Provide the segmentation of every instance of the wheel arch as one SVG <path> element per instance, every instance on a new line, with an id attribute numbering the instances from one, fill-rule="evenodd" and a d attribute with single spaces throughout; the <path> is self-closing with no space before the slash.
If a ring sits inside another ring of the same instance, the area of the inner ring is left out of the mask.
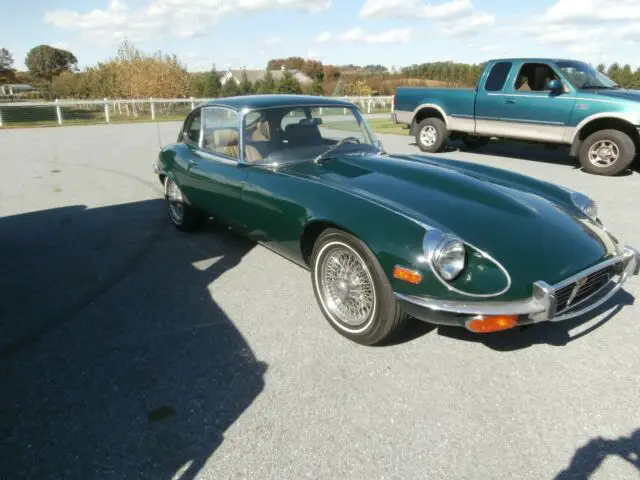
<path id="1" fill-rule="evenodd" d="M 576 127 L 571 144 L 570 156 L 574 157 L 578 155 L 581 145 L 588 136 L 600 130 L 611 129 L 621 131 L 629 135 L 636 147 L 637 151 L 640 151 L 640 134 L 636 125 L 637 119 L 635 116 L 611 113 L 603 113 L 594 115 L 584 120 Z"/>
<path id="2" fill-rule="evenodd" d="M 316 242 L 323 232 L 329 229 L 337 229 L 354 236 L 366 244 L 367 242 L 348 228 L 337 222 L 321 218 L 311 219 L 304 227 L 300 240 L 300 248 L 303 260 L 306 266 L 311 268 L 311 258 L 314 246 Z"/>
<path id="3" fill-rule="evenodd" d="M 427 118 L 437 118 L 441 120 L 448 126 L 447 116 L 443 108 L 436 104 L 430 103 L 422 104 L 415 109 L 413 113 L 413 119 L 410 128 L 410 133 L 413 134 L 415 133 L 415 126 L 419 124 L 423 120 Z"/>

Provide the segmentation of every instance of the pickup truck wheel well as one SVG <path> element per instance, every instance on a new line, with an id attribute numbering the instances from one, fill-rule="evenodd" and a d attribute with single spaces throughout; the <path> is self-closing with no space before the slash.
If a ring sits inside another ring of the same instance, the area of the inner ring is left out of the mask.
<path id="1" fill-rule="evenodd" d="M 425 107 L 417 112 L 413 120 L 410 132 L 413 136 L 415 133 L 415 127 L 422 121 L 427 118 L 437 118 L 441 120 L 446 124 L 446 120 L 441 113 L 437 109 L 429 107 Z"/>
<path id="2" fill-rule="evenodd" d="M 618 130 L 623 132 L 630 136 L 634 143 L 637 151 L 640 151 L 640 135 L 637 129 L 630 123 L 622 119 L 614 118 L 601 118 L 592 121 L 585 125 L 578 133 L 574 139 L 570 151 L 570 156 L 574 157 L 578 155 L 582 142 L 589 136 L 597 131 L 608 129 Z"/>

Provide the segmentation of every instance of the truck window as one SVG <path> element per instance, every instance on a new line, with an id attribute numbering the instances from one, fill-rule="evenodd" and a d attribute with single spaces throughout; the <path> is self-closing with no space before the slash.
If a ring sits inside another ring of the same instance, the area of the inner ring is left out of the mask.
<path id="1" fill-rule="evenodd" d="M 493 65 L 485 83 L 485 91 L 499 91 L 503 88 L 511 68 L 512 64 L 511 62 L 498 62 Z"/>
<path id="2" fill-rule="evenodd" d="M 550 66 L 542 63 L 525 63 L 522 66 L 515 81 L 514 88 L 517 91 L 525 91 L 544 92 L 548 91 L 547 86 L 548 81 L 559 78 Z"/>

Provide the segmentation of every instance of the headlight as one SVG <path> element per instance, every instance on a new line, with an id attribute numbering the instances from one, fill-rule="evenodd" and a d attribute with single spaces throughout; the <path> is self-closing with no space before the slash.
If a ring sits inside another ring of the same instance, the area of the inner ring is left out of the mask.
<path id="1" fill-rule="evenodd" d="M 571 198 L 575 206 L 579 209 L 588 217 L 595 222 L 598 218 L 598 210 L 596 202 L 591 199 L 585 195 L 574 191 L 571 195 Z"/>
<path id="2" fill-rule="evenodd" d="M 428 232 L 425 238 L 424 245 L 425 253 L 436 273 L 442 277 L 445 281 L 452 281 L 461 273 L 465 266 L 466 262 L 466 252 L 464 244 L 461 240 L 451 236 L 445 235 L 439 231 L 433 230 Z"/>

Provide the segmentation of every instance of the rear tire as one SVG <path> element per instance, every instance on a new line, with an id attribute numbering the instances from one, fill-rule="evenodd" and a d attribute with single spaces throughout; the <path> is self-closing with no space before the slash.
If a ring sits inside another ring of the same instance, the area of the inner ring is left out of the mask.
<path id="1" fill-rule="evenodd" d="M 202 223 L 205 217 L 204 213 L 198 209 L 186 203 L 183 195 L 180 189 L 173 179 L 168 176 L 165 179 L 165 196 L 169 218 L 172 224 L 179 230 L 185 232 L 190 232 L 196 230 Z"/>
<path id="2" fill-rule="evenodd" d="M 619 130 L 608 129 L 597 131 L 587 137 L 580 146 L 579 155 L 580 162 L 585 171 L 598 175 L 605 175 L 609 176 L 617 174 L 628 168 L 635 158 L 636 152 L 635 144 L 629 135 Z"/>
<path id="3" fill-rule="evenodd" d="M 423 152 L 434 153 L 442 152 L 445 148 L 448 137 L 448 131 L 445 123 L 438 118 L 426 118 L 419 123 L 415 128 L 415 137 L 417 145 Z"/>
<path id="4" fill-rule="evenodd" d="M 390 339 L 401 329 L 406 318 L 400 305 L 396 300 L 390 284 L 376 257 L 366 245 L 356 237 L 336 229 L 327 229 L 320 236 L 314 246 L 311 261 L 312 283 L 316 299 L 324 316 L 332 327 L 343 336 L 361 345 L 374 345 Z"/>

